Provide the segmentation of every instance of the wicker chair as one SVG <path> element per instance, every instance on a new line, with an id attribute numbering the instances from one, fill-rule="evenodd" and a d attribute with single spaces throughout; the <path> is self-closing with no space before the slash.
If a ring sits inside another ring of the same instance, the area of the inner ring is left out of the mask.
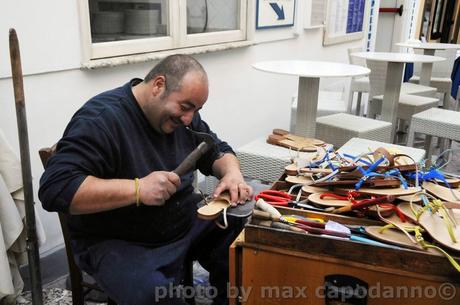
<path id="1" fill-rule="evenodd" d="M 452 82 L 451 75 L 454 64 L 456 57 L 456 49 L 449 49 L 447 50 L 437 50 L 435 55 L 446 58 L 446 60 L 441 62 L 437 62 L 433 64 L 432 75 L 430 82 L 430 86 L 436 88 L 438 92 L 443 95 L 443 101 L 442 106 L 446 109 L 450 109 Z M 410 80 L 411 83 L 418 84 L 421 78 L 417 75 L 413 75 Z M 420 65 L 416 64 L 414 66 L 414 74 L 420 74 Z"/>
<path id="2" fill-rule="evenodd" d="M 369 93 L 370 89 L 369 79 L 368 75 L 363 77 L 353 77 L 351 80 L 348 101 L 347 113 L 351 113 L 352 109 L 354 97 L 354 93 L 356 92 L 358 93 L 357 100 L 357 104 L 355 114 L 360 115 L 361 108 L 362 94 L 365 93 Z M 352 53 L 361 52 L 363 48 L 357 47 L 359 48 L 349 48 L 348 53 L 349 63 L 356 65 L 366 66 L 365 60 L 355 57 L 351 56 Z"/>
<path id="3" fill-rule="evenodd" d="M 425 142 L 425 151 L 426 149 L 428 160 L 431 156 L 431 144 L 432 136 L 458 141 L 460 141 L 460 112 L 434 107 L 428 110 L 415 114 L 412 119 L 408 137 L 408 146 L 413 146 L 415 135 L 415 133 L 422 133 L 426 135 Z"/>

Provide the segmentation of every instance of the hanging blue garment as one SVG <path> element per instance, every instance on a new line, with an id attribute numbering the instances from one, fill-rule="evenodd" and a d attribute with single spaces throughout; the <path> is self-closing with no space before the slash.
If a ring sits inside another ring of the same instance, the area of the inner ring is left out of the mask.
<path id="1" fill-rule="evenodd" d="M 458 92 L 458 88 L 460 85 L 460 57 L 455 60 L 454 65 L 451 76 L 452 81 L 451 96 L 455 99 L 456 99 Z"/>
<path id="2" fill-rule="evenodd" d="M 413 75 L 413 67 L 414 67 L 413 63 L 407 63 L 405 66 L 405 68 L 403 82 L 408 82 Z"/>

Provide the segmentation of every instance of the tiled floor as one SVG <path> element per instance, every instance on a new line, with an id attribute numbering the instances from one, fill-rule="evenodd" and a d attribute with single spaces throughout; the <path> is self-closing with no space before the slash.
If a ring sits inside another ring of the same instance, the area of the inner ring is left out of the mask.
<path id="1" fill-rule="evenodd" d="M 52 282 L 45 284 L 43 288 L 43 305 L 72 305 L 72 292 L 66 288 L 70 284 L 66 283 L 68 276 L 64 276 Z M 194 283 L 195 287 L 206 287 L 209 285 L 208 278 L 208 273 L 200 266 L 198 262 L 194 262 Z M 85 297 L 85 305 L 105 305 L 107 299 L 105 295 L 97 291 L 92 291 Z M 195 298 L 196 305 L 209 305 L 213 302 L 205 296 L 199 292 L 205 290 L 196 288 L 197 294 Z M 24 292 L 16 301 L 16 305 L 30 305 L 32 304 L 30 292 Z"/>

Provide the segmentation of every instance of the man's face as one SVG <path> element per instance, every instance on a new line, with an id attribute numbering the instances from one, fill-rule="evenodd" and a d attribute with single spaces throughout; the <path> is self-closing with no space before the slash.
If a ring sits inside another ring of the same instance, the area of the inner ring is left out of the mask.
<path id="1" fill-rule="evenodd" d="M 200 74 L 195 72 L 189 72 L 182 79 L 180 88 L 176 91 L 172 91 L 167 95 L 165 95 L 165 86 L 159 88 L 155 97 L 148 107 L 147 115 L 153 128 L 159 132 L 168 134 L 172 132 L 178 127 L 182 125 L 188 126 L 192 121 L 194 114 L 202 108 L 208 97 L 208 84 L 207 79 Z"/>

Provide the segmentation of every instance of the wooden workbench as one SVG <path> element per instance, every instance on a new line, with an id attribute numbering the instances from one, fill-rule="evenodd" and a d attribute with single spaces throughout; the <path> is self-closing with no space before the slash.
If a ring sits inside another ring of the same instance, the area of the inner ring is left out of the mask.
<path id="1" fill-rule="evenodd" d="M 249 224 L 230 249 L 230 304 L 245 304 L 250 305 L 265 304 L 303 304 L 307 305 L 328 304 L 367 304 L 372 305 L 415 304 L 419 305 L 446 304 L 460 304 L 460 275 L 450 264 L 444 256 L 399 248 L 385 248 L 351 241 L 304 234 Z M 345 303 L 331 299 L 335 298 L 344 298 Z M 348 297 L 354 293 L 358 297 L 353 300 Z M 368 291 L 367 300 L 362 297 Z M 327 289 L 324 282 L 328 282 Z"/>

